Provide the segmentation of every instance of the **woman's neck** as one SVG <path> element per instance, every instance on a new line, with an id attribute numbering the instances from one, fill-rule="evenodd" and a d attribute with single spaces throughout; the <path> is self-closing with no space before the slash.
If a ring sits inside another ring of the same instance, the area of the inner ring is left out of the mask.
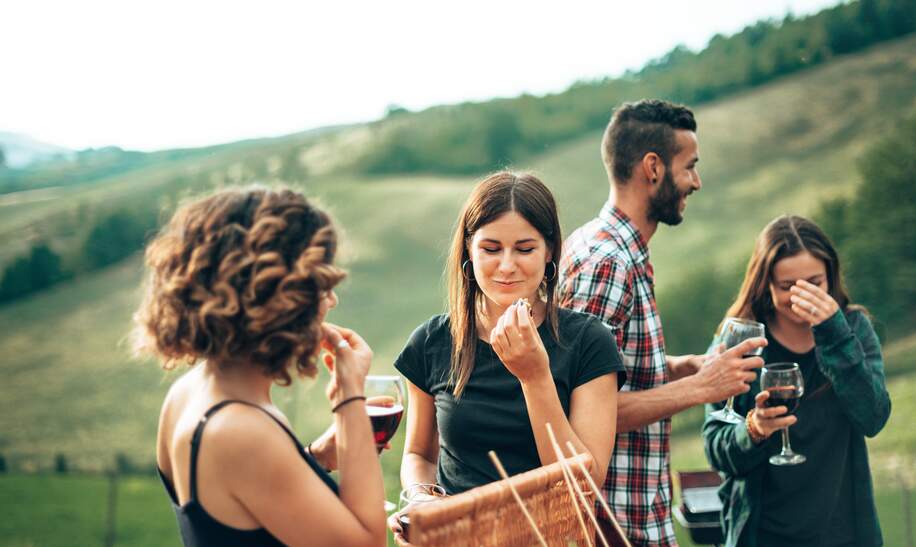
<path id="1" fill-rule="evenodd" d="M 218 362 L 208 361 L 204 363 L 202 375 L 207 389 L 216 400 L 232 399 L 245 401 L 262 406 L 272 406 L 270 390 L 274 380 L 267 376 L 258 368 L 250 363 L 226 363 L 221 366 Z"/>
<path id="2" fill-rule="evenodd" d="M 815 344 L 813 332 L 809 325 L 793 322 L 777 314 L 769 322 L 767 326 L 773 336 L 786 348 L 795 353 L 805 353 L 811 350 Z"/>

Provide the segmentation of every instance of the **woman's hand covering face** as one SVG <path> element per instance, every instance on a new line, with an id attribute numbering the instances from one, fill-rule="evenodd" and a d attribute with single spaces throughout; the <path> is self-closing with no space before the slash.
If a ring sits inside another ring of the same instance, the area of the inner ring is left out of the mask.
<path id="1" fill-rule="evenodd" d="M 839 308 L 837 303 L 824 289 L 800 278 L 790 289 L 791 294 L 790 298 L 792 311 L 809 323 L 812 327 L 818 325 L 834 315 Z"/>

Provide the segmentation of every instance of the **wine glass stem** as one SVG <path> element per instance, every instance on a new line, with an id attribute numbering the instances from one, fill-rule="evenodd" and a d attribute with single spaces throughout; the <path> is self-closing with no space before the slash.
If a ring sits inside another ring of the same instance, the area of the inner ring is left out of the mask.
<path id="1" fill-rule="evenodd" d="M 788 427 L 782 428 L 782 454 L 793 454 L 789 438 Z"/>
<path id="2" fill-rule="evenodd" d="M 728 398 L 725 409 L 726 413 L 733 413 L 734 396 Z"/>

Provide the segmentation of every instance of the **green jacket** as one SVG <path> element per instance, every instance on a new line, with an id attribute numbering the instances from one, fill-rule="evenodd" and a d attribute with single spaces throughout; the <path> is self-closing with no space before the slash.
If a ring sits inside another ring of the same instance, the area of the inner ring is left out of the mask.
<path id="1" fill-rule="evenodd" d="M 890 415 L 891 403 L 886 389 L 883 362 L 879 341 L 869 320 L 862 311 L 850 310 L 844 314 L 839 311 L 829 319 L 814 328 L 817 364 L 823 374 L 830 381 L 855 434 L 851 446 L 850 460 L 852 467 L 856 512 L 857 545 L 861 547 L 879 546 L 883 543 L 875 505 L 865 437 L 873 437 L 882 429 Z M 702 428 L 706 454 L 710 464 L 725 478 L 718 494 L 723 502 L 722 523 L 726 536 L 726 545 L 730 547 L 757 547 L 756 532 L 760 517 L 759 505 L 764 472 L 768 463 L 767 443 L 778 442 L 778 434 L 757 445 L 752 442 L 744 424 L 734 425 L 718 421 L 707 415 L 718 406 L 706 405 L 707 417 Z M 754 398 L 760 390 L 759 374 L 749 392 L 735 397 L 735 410 L 743 415 L 754 406 Z"/>

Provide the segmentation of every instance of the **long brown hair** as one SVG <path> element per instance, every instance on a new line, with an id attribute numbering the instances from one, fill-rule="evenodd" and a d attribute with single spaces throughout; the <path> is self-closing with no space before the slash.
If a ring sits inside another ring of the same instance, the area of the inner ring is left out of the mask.
<path id="1" fill-rule="evenodd" d="M 482 294 L 475 279 L 464 270 L 466 262 L 470 260 L 469 245 L 476 231 L 508 212 L 516 212 L 534 227 L 544 239 L 552 259 L 556 262 L 562 251 L 562 236 L 555 201 L 549 189 L 536 177 L 530 174 L 501 171 L 488 176 L 473 189 L 458 218 L 446 267 L 448 290 L 448 309 L 452 339 L 452 351 L 449 382 L 456 397 L 460 397 L 473 370 L 478 336 L 476 314 Z M 547 320 L 555 339 L 559 340 L 556 297 L 557 275 L 545 277 L 542 288 L 546 294 Z"/>
<path id="2" fill-rule="evenodd" d="M 758 236 L 739 294 L 727 312 L 727 316 L 752 319 L 765 324 L 774 317 L 775 309 L 769 288 L 776 263 L 784 258 L 795 256 L 806 251 L 825 264 L 828 287 L 828 293 L 838 304 L 841 310 L 845 312 L 850 305 L 850 300 L 842 278 L 838 255 L 834 246 L 828 237 L 813 221 L 799 216 L 783 215 L 770 222 Z"/>

